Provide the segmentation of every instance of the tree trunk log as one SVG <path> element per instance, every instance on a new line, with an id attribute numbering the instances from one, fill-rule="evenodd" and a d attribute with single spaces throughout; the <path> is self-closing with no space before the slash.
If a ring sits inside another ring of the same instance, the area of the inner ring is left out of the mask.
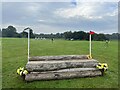
<path id="1" fill-rule="evenodd" d="M 50 80 L 55 79 L 53 80 L 60 79 L 67 79 L 71 78 L 86 77 L 101 76 L 101 71 L 95 68 L 73 68 L 71 69 L 66 69 L 53 71 L 43 72 L 30 72 L 30 74 L 27 74 L 25 78 L 26 81 L 43 80 Z"/>
<path id="2" fill-rule="evenodd" d="M 78 59 L 88 59 L 87 55 L 61 55 L 59 56 L 39 56 L 31 57 L 30 56 L 29 61 L 43 61 L 56 60 L 65 60 Z"/>
<path id="3" fill-rule="evenodd" d="M 26 66 L 26 69 L 29 71 L 44 71 L 57 70 L 71 68 L 91 68 L 95 67 L 96 64 L 98 64 L 98 61 L 93 59 L 89 60 L 88 59 L 86 60 L 66 60 L 62 61 L 64 60 L 59 61 L 61 60 L 57 61 L 29 61 Z"/>

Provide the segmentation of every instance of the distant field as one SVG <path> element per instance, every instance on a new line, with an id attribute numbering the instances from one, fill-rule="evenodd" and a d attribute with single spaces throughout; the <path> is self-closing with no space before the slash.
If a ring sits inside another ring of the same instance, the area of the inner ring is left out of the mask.
<path id="1" fill-rule="evenodd" d="M 80 78 L 64 80 L 60 80 L 44 81 L 36 81 L 28 83 L 24 82 L 16 73 L 16 69 L 21 66 L 24 68 L 27 62 L 27 39 L 23 39 L 7 38 L 3 38 L 2 43 L 2 70 L 3 75 L 2 82 L 3 88 L 117 88 L 118 86 L 118 42 L 116 41 L 112 41 L 109 43 L 109 47 L 105 48 L 104 44 L 106 43 L 102 41 L 93 41 L 92 43 L 93 51 L 92 49 L 93 58 L 94 58 L 101 62 L 105 62 L 109 65 L 109 69 L 106 74 L 106 75 L 102 77 L 86 78 Z M 59 40 L 55 40 L 53 43 L 49 40 L 33 40 L 32 38 L 31 42 L 30 54 L 32 56 L 59 55 L 73 55 L 71 54 L 79 55 L 83 54 L 87 55 L 89 52 L 89 42 L 87 41 L 73 41 Z"/>

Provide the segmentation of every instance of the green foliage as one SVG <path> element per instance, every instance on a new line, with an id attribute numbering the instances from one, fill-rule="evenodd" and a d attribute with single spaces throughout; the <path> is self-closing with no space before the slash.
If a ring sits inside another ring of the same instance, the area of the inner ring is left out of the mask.
<path id="1" fill-rule="evenodd" d="M 79 40 L 89 40 L 89 33 L 83 32 L 85 31 L 81 31 L 75 32 L 77 31 L 73 32 L 69 31 L 70 32 L 65 32 L 64 35 L 65 39 L 72 40 L 70 39 Z M 99 41 L 103 41 L 107 39 L 105 35 L 106 34 L 98 34 L 96 33 L 92 35 L 92 40 Z"/>
<path id="2" fill-rule="evenodd" d="M 28 33 L 24 31 L 20 33 L 20 37 L 27 38 L 28 37 Z"/>
<path id="3" fill-rule="evenodd" d="M 12 26 L 8 26 L 6 29 L 2 29 L 2 36 L 5 37 L 17 37 L 18 33 L 16 32 L 16 28 Z"/>
<path id="4" fill-rule="evenodd" d="M 87 33 L 83 31 L 77 31 L 71 32 L 73 31 L 69 31 L 62 33 L 58 33 L 54 34 L 50 33 L 52 34 L 42 34 L 44 33 L 37 34 L 33 33 L 33 31 L 34 30 L 30 29 L 30 38 L 36 38 L 34 37 L 39 38 L 50 38 L 48 39 L 53 38 L 59 39 L 74 40 L 89 40 L 89 33 Z M 22 33 L 17 33 L 17 32 L 16 28 L 12 26 L 8 26 L 7 28 L 3 28 L 2 31 L 2 36 L 5 37 L 16 37 L 23 38 L 27 38 L 28 34 L 27 36 L 28 33 L 25 31 L 20 32 Z M 92 35 L 92 40 L 97 41 L 101 41 L 108 40 L 112 39 L 110 40 L 114 39 L 115 40 L 120 39 L 120 34 L 118 33 L 109 34 L 105 34 L 99 33 L 101 34 L 94 33 L 96 34 Z M 1 33 L 1 29 L 0 32 Z M 1 38 L 1 34 L 0 35 Z"/>
<path id="5" fill-rule="evenodd" d="M 17 32 L 16 28 L 12 26 L 8 26 L 7 28 L 3 28 L 2 31 L 2 37 L 16 37 L 23 38 L 21 37 L 26 38 L 28 37 L 28 33 L 24 31 L 20 33 L 17 33 Z M 30 29 L 30 38 L 35 38 L 35 34 L 34 36 L 33 31 L 34 30 Z M 1 31 L 1 30 L 0 29 L 0 31 Z"/>
<path id="6" fill-rule="evenodd" d="M 34 30 L 30 29 L 30 38 L 35 38 L 35 34 L 34 36 L 33 31 Z"/>
<path id="7" fill-rule="evenodd" d="M 97 60 L 102 63 L 104 62 L 108 64 L 109 68 L 105 75 L 100 77 L 86 78 L 80 78 L 64 80 L 60 80 L 44 81 L 38 81 L 27 83 L 22 80 L 16 73 L 16 69 L 22 66 L 26 67 L 25 66 L 27 62 L 27 39 L 19 38 L 20 39 L 10 38 L 12 39 L 7 38 L 3 38 L 2 43 L 3 48 L 2 49 L 2 70 L 3 74 L 2 81 L 2 87 L 5 88 L 117 88 L 118 86 L 118 42 L 116 41 L 112 41 L 110 42 L 108 47 L 106 49 L 104 45 L 106 43 L 102 41 L 92 41 L 92 54 L 93 58 Z M 37 40 L 31 39 L 30 42 L 30 55 L 32 56 L 36 56 L 55 55 L 73 55 L 71 54 L 78 55 L 83 55 L 81 54 L 88 55 L 89 53 L 89 42 L 87 41 L 74 41 L 60 40 L 56 40 L 56 38 L 52 44 L 51 40 Z"/>
<path id="8" fill-rule="evenodd" d="M 0 37 L 2 37 L 2 32 L 0 28 Z"/>
<path id="9" fill-rule="evenodd" d="M 93 36 L 93 40 L 98 41 L 103 41 L 107 39 L 105 35 L 103 34 L 94 34 Z"/>

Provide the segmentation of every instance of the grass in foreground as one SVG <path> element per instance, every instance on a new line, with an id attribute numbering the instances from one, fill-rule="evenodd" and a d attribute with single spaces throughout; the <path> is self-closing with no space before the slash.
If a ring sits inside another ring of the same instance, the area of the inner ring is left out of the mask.
<path id="1" fill-rule="evenodd" d="M 109 47 L 105 48 L 104 45 L 105 42 L 99 41 L 93 41 L 92 43 L 93 51 L 92 49 L 93 58 L 97 59 L 100 62 L 105 62 L 109 65 L 109 69 L 104 77 L 85 78 L 80 78 L 64 80 L 60 80 L 44 81 L 36 81 L 28 83 L 24 82 L 16 73 L 16 69 L 21 66 L 25 66 L 27 62 L 27 39 L 17 39 L 13 38 L 9 39 L 7 38 L 3 38 L 2 45 L 2 68 L 3 78 L 2 82 L 3 88 L 117 88 L 118 86 L 118 42 L 116 41 L 112 41 L 109 43 Z M 78 55 L 85 54 L 85 55 L 89 53 L 89 42 L 87 41 L 71 41 L 59 40 L 55 40 L 53 44 L 50 40 L 31 40 L 30 53 L 31 56 L 36 56 L 55 55 L 73 55 L 71 54 Z"/>
<path id="2" fill-rule="evenodd" d="M 0 89 L 2 89 L 2 46 L 1 41 L 2 41 L 0 37 Z"/>

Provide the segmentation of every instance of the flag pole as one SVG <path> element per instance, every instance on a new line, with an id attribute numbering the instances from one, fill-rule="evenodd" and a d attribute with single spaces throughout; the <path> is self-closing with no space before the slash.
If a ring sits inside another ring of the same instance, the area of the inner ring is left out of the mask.
<path id="1" fill-rule="evenodd" d="M 90 43 L 89 48 L 89 52 L 90 58 L 92 58 L 91 51 L 91 33 L 89 39 L 89 45 Z"/>
<path id="2" fill-rule="evenodd" d="M 29 53 L 30 49 L 29 51 L 30 45 L 30 30 L 28 30 L 28 62 L 29 60 Z"/>
<path id="3" fill-rule="evenodd" d="M 29 28 L 25 28 L 24 31 L 27 30 L 28 30 L 28 62 L 29 62 L 30 50 L 30 28 L 28 27 Z"/>

